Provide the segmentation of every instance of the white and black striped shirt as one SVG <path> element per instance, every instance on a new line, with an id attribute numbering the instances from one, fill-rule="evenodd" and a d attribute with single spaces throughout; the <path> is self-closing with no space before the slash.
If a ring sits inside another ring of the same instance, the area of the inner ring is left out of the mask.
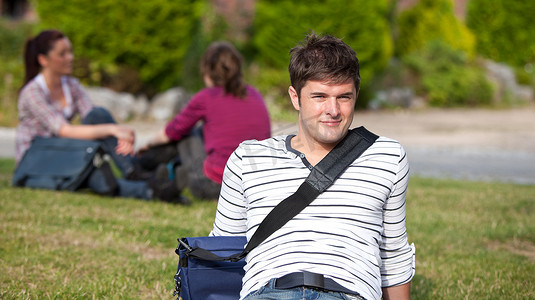
<path id="1" fill-rule="evenodd" d="M 381 299 L 381 287 L 395 286 L 409 282 L 414 274 L 414 248 L 408 244 L 405 223 L 405 199 L 408 182 L 409 165 L 404 149 L 396 140 L 381 137 L 368 149 L 323 193 L 301 212 L 247 255 L 241 298 L 265 285 L 272 278 L 277 278 L 293 272 L 306 271 L 322 274 L 349 289 L 357 292 L 367 299 Z M 280 202 L 295 192 L 309 174 L 311 166 L 303 155 L 289 146 L 292 136 L 279 136 L 262 141 L 245 141 L 236 149 L 227 162 L 212 235 L 246 235 L 249 240 L 265 216 Z"/>

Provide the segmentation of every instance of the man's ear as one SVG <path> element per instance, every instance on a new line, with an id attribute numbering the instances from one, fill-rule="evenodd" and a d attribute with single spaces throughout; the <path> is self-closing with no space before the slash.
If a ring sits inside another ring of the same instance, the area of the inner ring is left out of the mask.
<path id="1" fill-rule="evenodd" d="M 37 60 L 41 67 L 46 67 L 48 62 L 48 58 L 44 54 L 40 54 L 37 56 Z"/>
<path id="2" fill-rule="evenodd" d="M 291 99 L 293 107 L 298 111 L 300 110 L 299 96 L 298 95 L 294 87 L 292 86 L 290 86 L 288 90 L 289 95 Z"/>

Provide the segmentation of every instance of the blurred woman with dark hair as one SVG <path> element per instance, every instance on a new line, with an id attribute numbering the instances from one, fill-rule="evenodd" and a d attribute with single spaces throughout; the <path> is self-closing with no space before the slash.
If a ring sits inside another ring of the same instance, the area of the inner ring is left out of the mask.
<path id="1" fill-rule="evenodd" d="M 141 148 L 140 162 L 146 166 L 154 167 L 154 161 L 167 161 L 178 154 L 179 162 L 167 164 L 167 173 L 169 177 L 175 179 L 179 188 L 187 186 L 195 197 L 206 199 L 218 199 L 225 164 L 231 154 L 242 141 L 252 139 L 262 140 L 271 136 L 269 116 L 261 94 L 254 88 L 243 81 L 242 70 L 243 59 L 240 53 L 229 42 L 214 42 L 207 49 L 203 55 L 200 64 L 200 70 L 206 87 L 194 95 L 185 108 L 170 121 L 161 132 L 154 137 L 148 144 Z M 198 121 L 203 121 L 202 130 L 196 126 Z M 143 162 L 145 157 L 150 157 L 151 163 Z"/>
<path id="2" fill-rule="evenodd" d="M 33 139 L 38 136 L 47 137 L 58 137 L 91 140 L 99 140 L 104 151 L 108 153 L 125 178 L 132 179 L 136 177 L 135 170 L 131 155 L 134 151 L 135 134 L 133 130 L 128 127 L 116 124 L 109 112 L 102 107 L 93 107 L 91 101 L 78 80 L 70 76 L 74 57 L 70 41 L 62 32 L 55 30 L 45 30 L 27 41 L 24 54 L 25 66 L 25 76 L 24 83 L 20 90 L 18 102 L 19 124 L 16 131 L 16 160 L 18 164 L 25 153 L 30 147 Z M 89 186 L 93 191 L 103 194 L 114 194 L 122 196 L 150 199 L 155 197 L 171 201 L 178 193 L 173 194 L 171 185 L 164 187 L 153 181 L 148 183 L 142 181 L 120 180 L 109 184 L 109 188 L 118 187 L 115 191 L 107 190 L 106 186 Z M 81 119 L 81 125 L 70 123 L 78 114 Z M 102 184 L 104 180 L 93 180 Z"/>

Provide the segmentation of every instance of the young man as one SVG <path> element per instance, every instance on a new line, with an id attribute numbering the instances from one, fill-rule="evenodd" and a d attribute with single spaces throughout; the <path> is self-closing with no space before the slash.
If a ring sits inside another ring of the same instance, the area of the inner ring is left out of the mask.
<path id="1" fill-rule="evenodd" d="M 247 255 L 241 299 L 385 299 L 409 299 L 410 282 L 414 274 L 414 249 L 408 244 L 405 223 L 405 199 L 407 188 L 409 167 L 405 151 L 397 141 L 380 136 L 375 143 L 353 162 L 334 184 L 321 194 L 306 208 Z M 212 235 L 246 235 L 249 240 L 260 223 L 275 206 L 295 192 L 316 164 L 323 159 L 349 131 L 360 86 L 359 64 L 355 52 L 341 40 L 331 36 L 317 36 L 311 33 L 302 44 L 292 49 L 289 68 L 291 83 L 289 93 L 293 106 L 299 113 L 298 135 L 280 136 L 261 141 L 246 141 L 239 146 L 227 162 Z M 307 278 L 303 284 L 286 284 L 288 280 L 295 281 L 303 277 Z M 306 283 L 311 278 L 321 283 L 317 284 Z"/>

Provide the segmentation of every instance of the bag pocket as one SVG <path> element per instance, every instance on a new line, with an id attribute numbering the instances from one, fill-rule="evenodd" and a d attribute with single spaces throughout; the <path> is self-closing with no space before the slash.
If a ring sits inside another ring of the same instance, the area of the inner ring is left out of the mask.
<path id="1" fill-rule="evenodd" d="M 245 263 L 243 259 L 237 262 L 223 261 L 210 261 L 189 257 L 188 254 L 189 250 L 180 243 L 175 252 L 179 255 L 179 262 L 175 279 L 175 295 L 179 295 L 184 300 L 195 300 L 199 299 L 214 300 L 232 300 L 239 299 L 239 295 L 241 290 Z M 244 236 L 220 236 L 216 237 L 205 237 L 185 238 L 181 240 L 192 248 L 199 247 L 210 251 L 219 256 L 226 257 L 243 251 L 246 241 Z"/>

